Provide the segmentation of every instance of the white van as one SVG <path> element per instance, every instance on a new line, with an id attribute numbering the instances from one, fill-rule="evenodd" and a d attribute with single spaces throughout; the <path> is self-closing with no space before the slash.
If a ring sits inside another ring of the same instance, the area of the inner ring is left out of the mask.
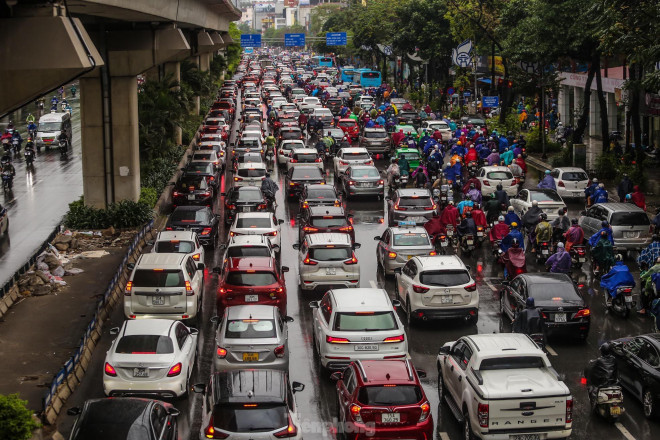
<path id="1" fill-rule="evenodd" d="M 69 140 L 69 144 L 71 144 L 72 134 L 71 118 L 69 113 L 52 113 L 43 115 L 39 120 L 35 145 L 39 151 L 41 146 L 48 148 L 53 145 L 57 147 L 59 146 L 58 139 L 61 133 L 65 132 Z"/>

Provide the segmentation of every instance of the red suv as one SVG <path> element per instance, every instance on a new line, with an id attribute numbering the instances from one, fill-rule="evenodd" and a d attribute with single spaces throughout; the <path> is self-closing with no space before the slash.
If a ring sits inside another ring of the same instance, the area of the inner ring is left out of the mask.
<path id="1" fill-rule="evenodd" d="M 430 404 L 419 381 L 419 377 L 426 377 L 425 372 L 415 370 L 409 360 L 372 360 L 352 362 L 343 372 L 334 373 L 331 377 L 338 381 L 336 386 L 338 401 L 338 434 L 350 433 L 351 440 L 378 438 L 379 439 L 405 439 L 428 440 L 433 439 L 433 422 Z"/>
<path id="2" fill-rule="evenodd" d="M 345 135 L 350 138 L 352 142 L 358 140 L 360 133 L 359 127 L 357 122 L 353 119 L 349 118 L 344 118 L 339 120 L 338 127 L 341 128 Z"/>
<path id="3" fill-rule="evenodd" d="M 222 316 L 225 308 L 230 306 L 255 304 L 277 306 L 282 314 L 286 316 L 287 295 L 285 281 L 283 273 L 288 272 L 289 268 L 284 266 L 280 269 L 275 258 L 267 257 L 232 257 L 225 262 L 222 268 L 215 268 L 213 272 L 220 273 L 216 301 L 218 316 Z"/>

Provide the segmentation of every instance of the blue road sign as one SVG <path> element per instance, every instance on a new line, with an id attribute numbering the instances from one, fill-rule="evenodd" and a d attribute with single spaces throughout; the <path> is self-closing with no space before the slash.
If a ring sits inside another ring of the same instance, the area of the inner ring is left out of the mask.
<path id="1" fill-rule="evenodd" d="M 491 108 L 498 107 L 499 105 L 499 97 L 497 96 L 483 96 L 482 99 L 482 106 L 485 107 Z"/>
<path id="2" fill-rule="evenodd" d="M 347 46 L 347 36 L 346 32 L 327 32 L 326 35 L 326 45 L 331 46 Z"/>
<path id="3" fill-rule="evenodd" d="M 285 46 L 305 46 L 305 34 L 303 33 L 289 33 L 284 35 Z"/>
<path id="4" fill-rule="evenodd" d="M 463 91 L 463 96 L 471 96 L 471 92 L 467 91 L 465 91 L 464 93 Z"/>
<path id="5" fill-rule="evenodd" d="M 244 53 L 249 54 L 253 53 L 254 51 L 255 50 L 251 47 L 248 47 L 244 48 Z"/>
<path id="6" fill-rule="evenodd" d="M 449 87 L 447 90 L 447 94 L 451 96 L 452 95 L 453 95 L 455 91 L 453 87 Z"/>
<path id="7" fill-rule="evenodd" d="M 241 47 L 261 47 L 261 34 L 242 34 L 241 37 Z"/>

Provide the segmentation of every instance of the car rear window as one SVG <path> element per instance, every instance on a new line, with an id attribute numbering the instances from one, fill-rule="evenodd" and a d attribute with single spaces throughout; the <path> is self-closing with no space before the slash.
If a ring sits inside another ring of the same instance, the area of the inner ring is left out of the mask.
<path id="1" fill-rule="evenodd" d="M 406 160 L 419 160 L 420 156 L 421 155 L 417 152 L 412 152 L 408 151 L 410 152 L 401 153 L 399 156 L 399 158 L 403 156 L 405 156 Z"/>
<path id="2" fill-rule="evenodd" d="M 346 160 L 366 160 L 370 159 L 370 157 L 368 153 L 364 152 L 345 152 L 342 154 L 342 158 Z"/>
<path id="3" fill-rule="evenodd" d="M 192 188 L 196 189 L 200 189 L 200 187 L 204 178 L 201 176 L 185 176 L 181 179 L 180 186 L 181 188 L 186 189 Z M 206 185 L 204 185 L 204 188 L 206 188 Z"/>
<path id="4" fill-rule="evenodd" d="M 292 131 L 286 130 L 288 131 L 282 131 L 281 134 L 281 138 L 284 139 L 298 139 L 302 136 L 300 131 L 296 131 L 290 130 Z"/>
<path id="5" fill-rule="evenodd" d="M 193 156 L 192 160 L 194 161 L 197 160 L 211 160 L 211 153 L 195 153 Z"/>
<path id="6" fill-rule="evenodd" d="M 169 241 L 160 241 L 156 243 L 155 248 L 155 253 L 190 253 L 194 251 L 195 247 L 194 242 L 188 241 L 171 240 Z"/>
<path id="7" fill-rule="evenodd" d="M 582 302 L 582 300 L 575 290 L 575 286 L 568 280 L 564 282 L 546 283 L 532 282 L 534 283 L 528 283 L 529 296 L 534 298 L 537 303 L 542 301 L 547 302 L 555 301 L 560 302 L 567 301 Z"/>
<path id="8" fill-rule="evenodd" d="M 375 386 L 361 387 L 358 394 L 358 399 L 360 403 L 367 405 L 384 405 L 388 406 L 405 405 L 410 405 L 415 404 L 421 401 L 423 397 L 421 389 L 415 385 L 403 385 L 389 384 L 385 386 Z"/>
<path id="9" fill-rule="evenodd" d="M 272 431 L 287 426 L 288 420 L 288 411 L 285 405 L 277 404 L 275 405 L 271 404 L 253 403 L 246 400 L 246 404 L 241 403 L 237 404 L 220 405 L 216 405 L 213 412 L 213 420 L 215 428 L 231 432 L 246 433 L 255 433 Z"/>
<path id="10" fill-rule="evenodd" d="M 311 224 L 316 227 L 323 228 L 339 227 L 347 224 L 345 217 L 322 216 L 324 217 L 313 217 L 311 220 Z"/>
<path id="11" fill-rule="evenodd" d="M 322 180 L 322 174 L 320 169 L 316 167 L 311 167 L 297 167 L 293 168 L 292 175 L 292 179 L 317 179 Z"/>
<path id="12" fill-rule="evenodd" d="M 425 271 L 420 274 L 420 281 L 422 284 L 434 286 L 445 287 L 456 286 L 466 284 L 471 280 L 468 272 L 463 270 L 443 270 L 441 271 Z"/>
<path id="13" fill-rule="evenodd" d="M 236 286 L 265 286 L 274 284 L 278 281 L 272 272 L 260 271 L 250 271 L 246 272 L 232 271 L 227 276 L 226 283 Z"/>
<path id="14" fill-rule="evenodd" d="M 513 174 L 507 171 L 494 171 L 492 172 L 488 172 L 486 175 L 487 179 L 498 180 L 508 180 L 513 179 Z"/>
<path id="15" fill-rule="evenodd" d="M 246 339 L 261 338 L 272 338 L 276 337 L 276 332 L 274 322 L 274 320 L 260 319 L 242 319 L 240 320 L 232 320 L 228 321 L 225 333 L 226 338 Z"/>
<path id="16" fill-rule="evenodd" d="M 370 168 L 355 168 L 351 169 L 351 177 L 358 179 L 363 178 L 377 178 L 381 176 L 376 168 L 368 167 Z"/>
<path id="17" fill-rule="evenodd" d="M 310 258 L 314 260 L 321 261 L 343 261 L 351 258 L 352 254 L 352 249 L 349 247 L 338 247 L 329 245 L 324 247 L 316 247 L 310 248 L 309 253 Z"/>
<path id="18" fill-rule="evenodd" d="M 336 200 L 336 195 L 333 189 L 330 187 L 326 189 L 313 189 L 307 191 L 307 199 L 329 199 Z"/>
<path id="19" fill-rule="evenodd" d="M 233 246 L 227 249 L 227 258 L 236 257 L 271 257 L 271 253 L 268 247 L 262 246 L 253 246 Z"/>
<path id="20" fill-rule="evenodd" d="M 194 163 L 190 163 L 187 167 L 186 172 L 197 173 L 209 174 L 213 174 L 212 168 L 211 164 L 200 162 L 196 162 L 198 163 L 192 162 Z"/>
<path id="21" fill-rule="evenodd" d="M 173 270 L 153 269 L 137 269 L 133 277 L 133 287 L 184 287 L 185 283 L 183 272 L 178 269 Z"/>
<path id="22" fill-rule="evenodd" d="M 246 188 L 236 191 L 232 191 L 230 199 L 234 202 L 258 202 L 263 201 L 263 197 L 261 191 L 256 188 Z"/>
<path id="23" fill-rule="evenodd" d="M 539 191 L 531 191 L 531 200 L 541 202 L 562 202 L 562 200 L 556 192 L 552 191 L 545 192 Z"/>
<path id="24" fill-rule="evenodd" d="M 392 311 L 385 312 L 340 312 L 336 314 L 333 331 L 378 331 L 393 330 L 397 329 L 397 324 Z"/>
<path id="25" fill-rule="evenodd" d="M 305 163 L 313 163 L 315 162 L 317 158 L 317 154 L 311 153 L 294 153 L 294 160 L 295 158 L 298 162 Z"/>
<path id="26" fill-rule="evenodd" d="M 401 234 L 394 234 L 393 239 L 393 246 L 425 246 L 430 244 L 430 242 L 427 234 L 421 233 L 405 233 Z"/>
<path id="27" fill-rule="evenodd" d="M 170 219 L 174 222 L 187 222 L 194 223 L 192 222 L 206 223 L 210 220 L 206 210 L 201 209 L 199 210 L 175 210 L 171 215 Z"/>
<path id="28" fill-rule="evenodd" d="M 491 358 L 482 360 L 478 371 L 497 370 L 522 369 L 523 368 L 532 368 L 536 369 L 545 367 L 542 357 L 530 356 L 504 357 L 499 356 L 495 358 Z"/>
<path id="29" fill-rule="evenodd" d="M 266 171 L 265 169 L 261 168 L 242 168 L 237 171 L 238 176 L 250 178 L 265 177 Z"/>
<path id="30" fill-rule="evenodd" d="M 408 207 L 430 207 L 433 203 L 429 197 L 423 197 L 401 197 L 398 202 L 398 205 Z"/>
<path id="31" fill-rule="evenodd" d="M 383 131 L 367 131 L 364 133 L 364 137 L 367 138 L 387 138 L 387 133 Z"/>
<path id="32" fill-rule="evenodd" d="M 610 222 L 612 226 L 647 226 L 651 223 L 645 212 L 616 212 L 612 214 Z"/>
<path id="33" fill-rule="evenodd" d="M 564 172 L 561 177 L 562 180 L 569 181 L 587 181 L 588 177 L 586 173 L 584 172 Z"/>
<path id="34" fill-rule="evenodd" d="M 168 354 L 174 352 L 172 340 L 168 336 L 156 335 L 127 335 L 129 336 L 124 336 L 118 341 L 115 352 L 119 354 Z"/>
<path id="35" fill-rule="evenodd" d="M 236 226 L 238 228 L 272 228 L 272 220 L 268 217 L 242 217 L 237 219 Z"/>

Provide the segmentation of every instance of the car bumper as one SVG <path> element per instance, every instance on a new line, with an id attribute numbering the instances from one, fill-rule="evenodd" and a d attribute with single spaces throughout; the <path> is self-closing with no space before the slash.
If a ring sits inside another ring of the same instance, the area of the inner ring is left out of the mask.
<path id="1" fill-rule="evenodd" d="M 388 440 L 429 440 L 433 439 L 433 419 L 429 416 L 426 421 L 418 424 L 409 426 L 383 427 L 376 427 L 372 424 L 367 425 L 350 422 L 346 422 L 346 432 L 350 433 L 351 440 L 365 440 L 369 439 Z"/>
<path id="2" fill-rule="evenodd" d="M 124 314 L 127 319 L 160 319 L 179 320 L 183 320 L 195 318 L 197 315 L 196 309 L 192 311 L 183 314 L 179 313 L 138 313 L 134 312 L 128 308 L 124 306 Z"/>
<path id="3" fill-rule="evenodd" d="M 413 309 L 412 312 L 413 316 L 417 319 L 425 320 L 434 319 L 452 319 L 461 318 L 468 319 L 478 315 L 478 307 L 453 307 L 451 308 L 423 308 Z"/>
<path id="4" fill-rule="evenodd" d="M 407 345 L 402 343 L 403 350 L 396 351 L 378 352 L 324 352 L 321 356 L 321 362 L 325 368 L 335 371 L 340 371 L 346 368 L 351 362 L 359 360 L 373 360 L 396 359 L 409 359 L 410 357 L 407 352 Z"/>
<path id="5" fill-rule="evenodd" d="M 247 369 L 272 369 L 284 371 L 288 371 L 289 365 L 289 360 L 288 356 L 284 358 L 278 358 L 273 362 L 230 362 L 225 359 L 220 359 L 216 356 L 214 359 L 214 371 L 217 372 L 231 371 Z"/>
<path id="6" fill-rule="evenodd" d="M 518 436 L 526 434 L 533 435 L 537 435 L 542 439 L 560 439 L 569 437 L 572 432 L 572 427 L 567 429 L 562 429 L 542 431 L 536 431 L 532 430 L 528 431 L 522 430 L 507 430 L 507 432 L 498 432 L 494 433 L 475 431 L 476 438 L 477 437 L 484 440 L 509 440 L 515 436 Z"/>
<path id="7" fill-rule="evenodd" d="M 573 337 L 581 335 L 586 336 L 589 332 L 590 326 L 590 322 L 577 322 L 557 323 L 546 321 L 545 323 L 545 327 L 547 335 L 552 336 L 566 336 Z"/>
<path id="8" fill-rule="evenodd" d="M 383 265 L 386 274 L 394 274 L 394 269 L 403 267 L 412 257 L 417 256 L 426 256 L 430 254 L 433 249 L 429 249 L 428 253 L 404 254 L 397 252 L 397 257 L 393 259 L 388 258 L 384 256 Z"/>
<path id="9" fill-rule="evenodd" d="M 104 374 L 103 381 L 103 385 L 104 393 L 108 396 L 151 396 L 163 398 L 171 398 L 183 395 L 186 391 L 186 374 L 183 373 L 178 376 L 171 378 L 167 377 L 151 381 L 132 381 L 126 380 L 116 377 L 110 377 Z"/>
<path id="10" fill-rule="evenodd" d="M 282 314 L 286 315 L 286 299 L 282 298 L 278 298 L 266 300 L 262 300 L 257 302 L 245 302 L 245 294 L 241 293 L 228 300 L 224 296 L 217 298 L 216 303 L 218 316 L 223 316 L 223 313 L 226 308 L 232 306 L 255 305 L 277 306 Z"/>
<path id="11" fill-rule="evenodd" d="M 198 235 L 198 238 L 200 242 L 203 246 L 209 246 L 213 245 L 214 241 L 214 239 L 212 235 Z"/>
<path id="12" fill-rule="evenodd" d="M 430 210 L 428 211 L 418 212 L 412 211 L 393 211 L 392 217 L 394 221 L 403 221 L 409 218 L 414 217 L 424 217 L 427 221 L 433 218 L 434 214 L 435 214 L 435 210 Z M 423 223 L 418 223 L 421 225 Z"/>
<path id="13" fill-rule="evenodd" d="M 557 192 L 559 196 L 563 199 L 577 198 L 584 199 L 585 197 L 584 189 L 581 189 L 569 190 L 557 188 Z"/>
<path id="14" fill-rule="evenodd" d="M 391 147 L 387 144 L 378 144 L 374 145 L 364 144 L 360 147 L 366 148 L 369 153 L 389 153 Z"/>
<path id="15" fill-rule="evenodd" d="M 627 250 L 640 250 L 646 248 L 651 242 L 651 238 L 649 237 L 644 239 L 640 238 L 629 239 L 619 238 L 614 238 L 614 245 L 618 250 L 622 249 Z"/>
<path id="16" fill-rule="evenodd" d="M 359 271 L 355 273 L 338 273 L 340 274 L 330 276 L 318 275 L 318 273 L 312 273 L 308 274 L 300 273 L 300 288 L 304 290 L 313 290 L 322 286 L 327 288 L 330 286 L 334 286 L 346 288 L 359 287 L 359 282 L 360 278 Z"/>

